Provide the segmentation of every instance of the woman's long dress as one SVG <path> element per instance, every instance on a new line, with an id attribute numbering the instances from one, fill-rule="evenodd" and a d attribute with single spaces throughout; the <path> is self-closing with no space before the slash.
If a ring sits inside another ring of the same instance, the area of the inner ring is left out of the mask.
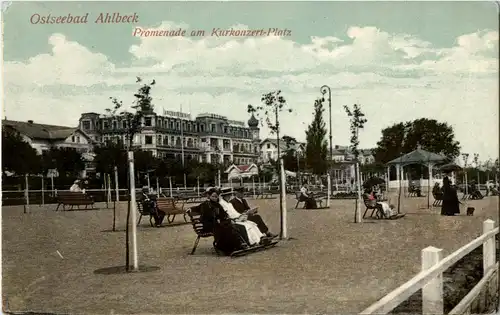
<path id="1" fill-rule="evenodd" d="M 257 225 L 257 224 L 251 221 L 247 220 L 248 221 L 235 221 L 235 224 L 242 226 L 245 228 L 247 234 L 249 245 L 254 245 L 259 243 L 264 235 L 260 230 Z M 237 212 L 232 204 L 222 199 L 220 199 L 219 203 L 227 214 L 230 219 L 234 220 L 240 217 L 242 215 Z"/>
<path id="2" fill-rule="evenodd" d="M 441 215 L 453 216 L 454 215 L 460 213 L 459 205 L 460 203 L 458 199 L 457 190 L 449 185 L 444 185 L 443 188 L 443 197 Z"/>
<path id="3" fill-rule="evenodd" d="M 212 233 L 214 234 L 214 244 L 217 249 L 225 254 L 229 254 L 242 248 L 242 239 L 238 232 L 234 228 L 225 211 L 219 203 L 208 200 L 199 205 L 199 210 L 201 215 L 200 219 L 203 224 L 203 232 Z"/>

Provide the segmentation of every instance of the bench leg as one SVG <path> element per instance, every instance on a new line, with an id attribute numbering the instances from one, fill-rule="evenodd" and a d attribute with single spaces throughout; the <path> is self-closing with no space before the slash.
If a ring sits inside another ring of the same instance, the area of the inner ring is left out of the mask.
<path id="1" fill-rule="evenodd" d="M 140 223 L 142 218 L 142 214 L 140 214 L 137 224 L 138 227 Z"/>
<path id="2" fill-rule="evenodd" d="M 167 222 L 169 223 L 173 223 L 175 219 L 175 215 L 176 217 L 175 213 L 174 215 L 167 215 Z"/>
<path id="3" fill-rule="evenodd" d="M 369 210 L 367 207 L 364 213 L 362 218 L 364 219 L 368 210 Z"/>
<path id="4" fill-rule="evenodd" d="M 295 208 L 296 209 L 297 209 L 300 202 L 301 201 L 297 201 Z"/>
<path id="5" fill-rule="evenodd" d="M 55 210 L 55 211 L 59 211 L 58 210 L 61 204 L 59 202 Z"/>
<path id="6" fill-rule="evenodd" d="M 197 236 L 197 240 L 196 238 L 193 248 L 191 252 L 191 255 L 194 255 L 196 249 L 198 245 L 200 238 L 200 236 Z"/>

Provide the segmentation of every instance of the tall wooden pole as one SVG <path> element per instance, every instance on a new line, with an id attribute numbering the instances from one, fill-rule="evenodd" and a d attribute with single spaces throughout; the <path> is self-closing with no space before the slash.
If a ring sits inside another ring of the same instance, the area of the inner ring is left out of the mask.
<path id="1" fill-rule="evenodd" d="M 136 217 L 137 207 L 136 203 L 135 182 L 134 173 L 135 175 L 134 166 L 134 152 L 128 152 L 129 169 L 130 179 L 130 201 L 131 205 L 132 237 L 132 246 L 133 266 L 133 270 L 136 271 L 139 269 L 138 259 L 137 244 L 137 236 Z"/>

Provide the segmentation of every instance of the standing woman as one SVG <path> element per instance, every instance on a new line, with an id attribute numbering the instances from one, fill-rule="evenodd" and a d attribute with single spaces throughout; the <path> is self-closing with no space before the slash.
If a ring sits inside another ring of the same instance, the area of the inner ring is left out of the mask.
<path id="1" fill-rule="evenodd" d="M 457 193 L 457 191 L 452 185 L 447 175 L 443 179 L 443 185 L 442 189 L 443 193 L 443 199 L 442 204 L 441 215 L 449 216 L 453 216 L 460 213 L 459 204 L 460 204 Z"/>

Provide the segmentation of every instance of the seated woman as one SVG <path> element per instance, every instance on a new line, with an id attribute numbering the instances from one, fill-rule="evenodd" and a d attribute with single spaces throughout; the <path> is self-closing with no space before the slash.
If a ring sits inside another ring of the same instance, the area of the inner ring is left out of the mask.
<path id="1" fill-rule="evenodd" d="M 443 197 L 443 191 L 438 182 L 436 182 L 433 187 L 432 193 L 434 197 L 434 198 L 438 199 Z"/>
<path id="2" fill-rule="evenodd" d="M 375 206 L 383 212 L 385 216 L 389 218 L 397 215 L 397 213 L 394 209 L 394 206 L 387 203 L 388 202 L 383 202 L 377 201 L 376 197 L 375 196 L 371 187 L 370 187 L 365 190 L 364 197 L 372 206 Z"/>
<path id="3" fill-rule="evenodd" d="M 309 192 L 307 185 L 304 184 L 300 190 L 301 194 L 301 201 L 302 199 L 305 203 L 305 208 L 308 209 L 315 209 L 317 208 L 317 204 L 312 192 Z"/>
<path id="4" fill-rule="evenodd" d="M 70 192 L 83 192 L 83 191 L 80 185 L 81 185 L 81 184 L 80 180 L 76 179 L 78 180 L 75 180 L 73 185 L 70 188 Z"/>
<path id="5" fill-rule="evenodd" d="M 200 220 L 203 224 L 203 232 L 214 234 L 214 245 L 216 249 L 228 255 L 237 250 L 248 248 L 247 242 L 244 235 L 241 235 L 229 218 L 223 207 L 219 203 L 219 193 L 218 189 L 212 187 L 207 189 L 206 194 L 208 199 L 198 206 L 200 213 Z"/>
<path id="6" fill-rule="evenodd" d="M 244 214 L 241 214 L 235 210 L 233 204 L 229 202 L 232 195 L 230 188 L 222 190 L 221 195 L 219 202 L 230 219 L 235 223 L 235 227 L 240 231 L 242 235 L 246 234 L 248 243 L 251 246 L 259 244 L 263 242 L 267 241 L 266 234 L 262 233 L 256 223 L 252 221 L 248 220 L 248 216 Z"/>

